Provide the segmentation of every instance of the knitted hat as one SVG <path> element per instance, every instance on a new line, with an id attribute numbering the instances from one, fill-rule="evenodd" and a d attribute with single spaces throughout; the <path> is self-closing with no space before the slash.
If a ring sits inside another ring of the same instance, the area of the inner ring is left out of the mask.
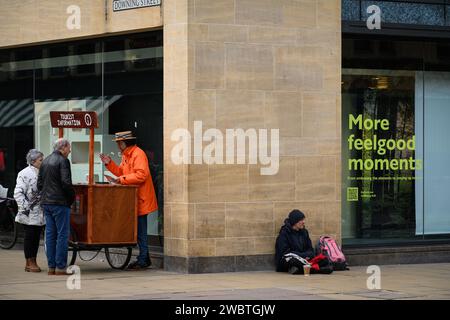
<path id="1" fill-rule="evenodd" d="M 288 216 L 289 222 L 292 226 L 299 222 L 300 221 L 304 219 L 305 219 L 305 217 L 304 213 L 299 210 L 295 209 L 296 210 L 291 211 Z"/>

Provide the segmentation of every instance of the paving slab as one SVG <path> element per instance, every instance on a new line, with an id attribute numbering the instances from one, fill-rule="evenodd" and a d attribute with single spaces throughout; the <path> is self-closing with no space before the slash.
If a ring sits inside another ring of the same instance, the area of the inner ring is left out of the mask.
<path id="1" fill-rule="evenodd" d="M 356 266 L 347 271 L 335 272 L 330 275 L 312 275 L 308 277 L 267 271 L 197 274 L 182 274 L 151 268 L 145 271 L 131 272 L 111 269 L 100 255 L 91 261 L 77 261 L 80 271 L 80 289 L 70 289 L 67 285 L 72 278 L 68 276 L 47 276 L 45 257 L 41 251 L 37 261 L 45 272 L 37 273 L 23 272 L 24 259 L 22 250 L 0 250 L 0 300 L 40 299 L 47 300 L 65 299 L 70 300 L 77 299 L 102 300 L 106 299 L 141 300 L 325 300 L 420 300 L 428 299 L 450 300 L 450 263 L 405 265 L 381 265 L 381 289 L 371 290 L 366 286 L 369 275 L 366 267 Z"/>

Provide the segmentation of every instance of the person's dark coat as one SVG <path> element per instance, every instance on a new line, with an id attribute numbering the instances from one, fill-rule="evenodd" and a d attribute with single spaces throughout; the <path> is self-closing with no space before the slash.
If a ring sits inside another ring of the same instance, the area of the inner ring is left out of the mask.
<path id="1" fill-rule="evenodd" d="M 70 161 L 66 158 L 58 151 L 55 151 L 44 159 L 39 171 L 37 187 L 41 194 L 41 205 L 58 205 L 70 207 L 74 201 L 75 197 L 75 192 L 72 183 Z"/>
<path id="2" fill-rule="evenodd" d="M 281 272 L 287 271 L 288 266 L 284 263 L 283 256 L 288 253 L 294 253 L 304 258 L 308 258 L 310 259 L 314 257 L 314 250 L 309 235 L 308 231 L 304 229 L 297 231 L 293 229 L 288 219 L 286 219 L 283 226 L 281 228 L 278 236 L 276 242 L 275 253 L 275 257 L 276 271 Z"/>

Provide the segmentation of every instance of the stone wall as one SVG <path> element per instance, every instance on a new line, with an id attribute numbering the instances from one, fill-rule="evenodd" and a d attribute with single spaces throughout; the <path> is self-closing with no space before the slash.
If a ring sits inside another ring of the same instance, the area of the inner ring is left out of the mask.
<path id="1" fill-rule="evenodd" d="M 201 272 L 251 270 L 271 268 L 276 236 L 287 214 L 294 208 L 304 211 L 307 217 L 307 226 L 314 241 L 321 234 L 326 233 L 341 239 L 340 202 L 341 193 L 340 160 L 341 141 L 340 136 L 341 120 L 340 101 L 341 61 L 340 0 L 165 0 L 164 5 L 164 88 L 165 185 L 165 269 L 186 272 Z M 280 167 L 277 175 L 265 176 L 260 174 L 260 165 L 237 164 L 221 165 L 192 164 L 174 165 L 169 156 L 175 143 L 169 139 L 175 128 L 188 128 L 192 134 L 194 121 L 203 121 L 203 132 L 209 128 L 225 129 L 280 128 Z"/>
<path id="2" fill-rule="evenodd" d="M 11 47 L 159 28 L 164 28 L 164 143 L 165 187 L 164 248 L 166 269 L 184 272 L 204 272 L 266 269 L 271 267 L 276 235 L 287 214 L 296 207 L 307 214 L 307 226 L 314 240 L 323 232 L 341 238 L 340 202 L 340 129 L 341 125 L 340 104 L 341 55 L 340 0 L 164 0 L 161 6 L 112 13 L 112 1 L 66 0 L 0 1 L 2 27 L 0 31 L 0 47 Z M 280 129 L 280 161 L 278 174 L 265 176 L 260 173 L 261 165 L 237 164 L 191 164 L 175 165 L 169 156 L 175 143 L 170 139 L 174 129 L 185 128 L 194 133 L 194 121 L 202 121 L 203 129 L 216 128 L 224 133 L 228 129 Z M 66 28 L 67 8 L 72 4 L 81 8 L 81 29 L 70 30 Z"/>
<path id="3" fill-rule="evenodd" d="M 110 33 L 131 32 L 135 30 L 146 30 L 162 27 L 161 7 L 159 6 L 112 12 L 112 0 L 22 0 L 18 1 L 0 0 L 0 19 L 1 23 L 0 34 L 0 47 L 20 46 L 65 40 L 105 35 Z M 73 5 L 79 6 L 80 12 L 80 29 L 67 29 L 67 21 L 72 11 L 67 14 L 67 9 Z"/>

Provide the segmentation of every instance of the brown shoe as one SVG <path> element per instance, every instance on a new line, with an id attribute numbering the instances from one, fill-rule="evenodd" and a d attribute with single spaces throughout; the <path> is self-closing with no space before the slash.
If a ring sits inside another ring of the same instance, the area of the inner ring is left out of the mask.
<path id="1" fill-rule="evenodd" d="M 147 263 L 144 265 L 139 264 L 138 261 L 134 261 L 127 266 L 126 270 L 129 271 L 143 271 L 147 270 L 148 267 L 150 267 L 151 263 Z"/>
<path id="2" fill-rule="evenodd" d="M 30 258 L 26 258 L 26 264 L 24 269 L 26 272 L 30 272 L 29 268 L 30 264 Z"/>
<path id="3" fill-rule="evenodd" d="M 56 275 L 68 275 L 66 271 L 67 270 L 61 269 L 56 269 L 55 274 Z"/>
<path id="4" fill-rule="evenodd" d="M 37 265 L 36 261 L 36 257 L 28 259 L 30 260 L 29 265 L 29 272 L 41 272 L 41 268 Z"/>
<path id="5" fill-rule="evenodd" d="M 55 268 L 49 268 L 48 271 L 48 275 L 55 275 Z"/>

